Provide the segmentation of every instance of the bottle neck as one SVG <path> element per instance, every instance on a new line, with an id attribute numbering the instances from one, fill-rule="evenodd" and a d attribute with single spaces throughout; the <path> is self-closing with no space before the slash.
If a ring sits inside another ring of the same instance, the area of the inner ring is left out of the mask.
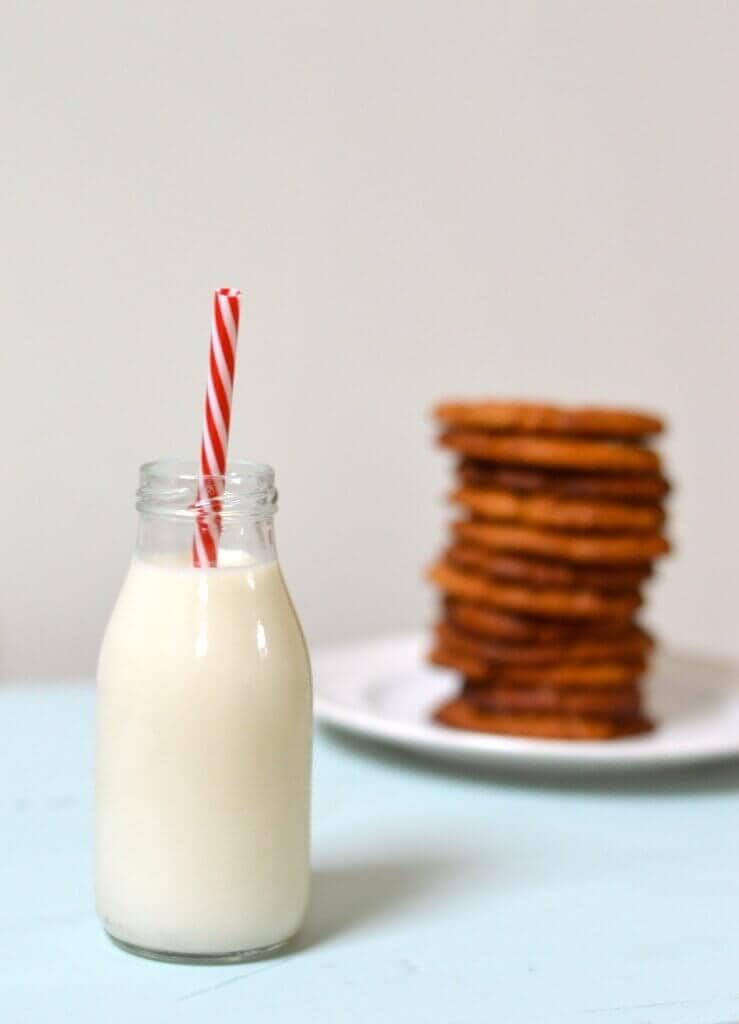
<path id="1" fill-rule="evenodd" d="M 185 566 L 193 564 L 192 552 L 195 526 L 194 517 L 188 516 L 178 517 L 158 515 L 141 511 L 139 519 L 134 557 L 143 561 Z M 232 517 L 222 522 L 218 550 L 218 567 L 232 567 L 241 565 L 266 564 L 277 559 L 274 535 L 274 524 L 272 518 L 253 519 L 245 516 Z"/>
<path id="2" fill-rule="evenodd" d="M 146 464 L 141 468 L 137 507 L 140 514 L 135 553 L 136 559 L 163 564 L 182 566 L 194 565 L 193 546 L 197 524 L 205 515 L 212 526 L 212 535 L 218 538 L 218 567 L 267 564 L 276 560 L 273 519 L 277 504 L 273 470 L 269 466 L 251 462 L 234 462 L 223 477 L 201 477 L 194 463 L 167 461 Z"/>

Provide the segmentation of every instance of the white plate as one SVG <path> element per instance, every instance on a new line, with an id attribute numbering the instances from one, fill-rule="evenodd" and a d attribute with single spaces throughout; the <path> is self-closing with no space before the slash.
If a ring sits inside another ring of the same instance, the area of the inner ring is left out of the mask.
<path id="1" fill-rule="evenodd" d="M 739 756 L 739 665 L 729 661 L 664 652 L 658 657 L 647 684 L 647 704 L 660 726 L 648 735 L 605 742 L 571 742 L 519 738 L 462 732 L 436 725 L 430 717 L 433 708 L 454 693 L 458 685 L 456 674 L 427 666 L 422 658 L 429 642 L 426 634 L 388 637 L 317 652 L 314 657 L 315 711 L 321 723 L 413 751 L 464 761 L 511 767 L 613 769 L 682 764 Z"/>

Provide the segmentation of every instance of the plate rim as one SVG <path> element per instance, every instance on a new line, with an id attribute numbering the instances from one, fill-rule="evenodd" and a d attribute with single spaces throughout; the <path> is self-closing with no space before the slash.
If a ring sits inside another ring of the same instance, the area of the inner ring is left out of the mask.
<path id="1" fill-rule="evenodd" d="M 314 681 L 314 713 L 317 721 L 324 726 L 420 755 L 500 766 L 504 764 L 533 769 L 547 767 L 601 769 L 658 768 L 721 761 L 739 757 L 739 734 L 734 738 L 719 737 L 712 745 L 683 743 L 674 747 L 656 746 L 649 742 L 653 735 L 606 741 L 570 741 L 459 732 L 431 724 L 384 717 L 354 703 L 343 703 L 321 692 L 320 678 L 323 673 L 336 670 L 336 666 L 347 661 L 356 663 L 365 657 L 395 650 L 407 658 L 412 650 L 416 665 L 423 664 L 420 655 L 428 641 L 428 632 L 421 630 L 384 633 L 362 640 L 318 648 L 313 655 Z M 659 653 L 662 658 L 674 657 L 706 662 L 711 656 L 666 648 Z M 739 663 L 730 658 L 720 658 L 729 666 L 739 672 Z"/>

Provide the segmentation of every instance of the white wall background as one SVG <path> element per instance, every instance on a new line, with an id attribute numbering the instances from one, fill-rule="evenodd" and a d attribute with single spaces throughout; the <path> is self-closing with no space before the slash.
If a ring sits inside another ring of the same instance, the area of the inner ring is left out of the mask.
<path id="1" fill-rule="evenodd" d="M 210 288 L 237 284 L 246 292 L 231 453 L 266 458 L 276 464 L 282 497 L 279 530 L 283 562 L 311 641 L 319 642 L 419 624 L 432 608 L 420 569 L 441 542 L 447 460 L 432 450 L 427 408 L 438 396 L 488 393 L 641 403 L 669 412 L 673 430 L 666 448 L 679 489 L 674 505 L 679 549 L 655 590 L 653 619 L 675 643 L 739 653 L 737 420 L 739 268 L 739 3 L 407 1 L 105 3 L 69 1 L 5 5 L 0 36 L 0 406 L 3 442 L 0 619 L 0 665 L 6 678 L 91 674 L 102 628 L 130 554 L 134 529 L 133 494 L 139 462 L 162 454 L 194 455 L 197 449 L 206 356 Z"/>

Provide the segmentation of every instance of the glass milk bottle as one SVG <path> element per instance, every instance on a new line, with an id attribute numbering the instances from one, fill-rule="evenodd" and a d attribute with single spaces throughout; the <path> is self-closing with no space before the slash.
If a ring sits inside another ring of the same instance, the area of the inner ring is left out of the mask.
<path id="1" fill-rule="evenodd" d="M 312 712 L 310 666 L 303 634 L 277 562 L 273 533 L 276 496 L 273 469 L 256 463 L 232 462 L 224 481 L 218 568 L 195 568 L 191 561 L 198 479 L 195 463 L 159 462 L 142 466 L 138 494 L 139 528 L 135 554 L 103 639 L 98 672 L 96 777 L 96 895 L 98 912 L 110 937 L 127 950 L 156 958 L 179 961 L 236 962 L 274 950 L 295 935 L 304 917 L 309 890 L 309 811 Z"/>

